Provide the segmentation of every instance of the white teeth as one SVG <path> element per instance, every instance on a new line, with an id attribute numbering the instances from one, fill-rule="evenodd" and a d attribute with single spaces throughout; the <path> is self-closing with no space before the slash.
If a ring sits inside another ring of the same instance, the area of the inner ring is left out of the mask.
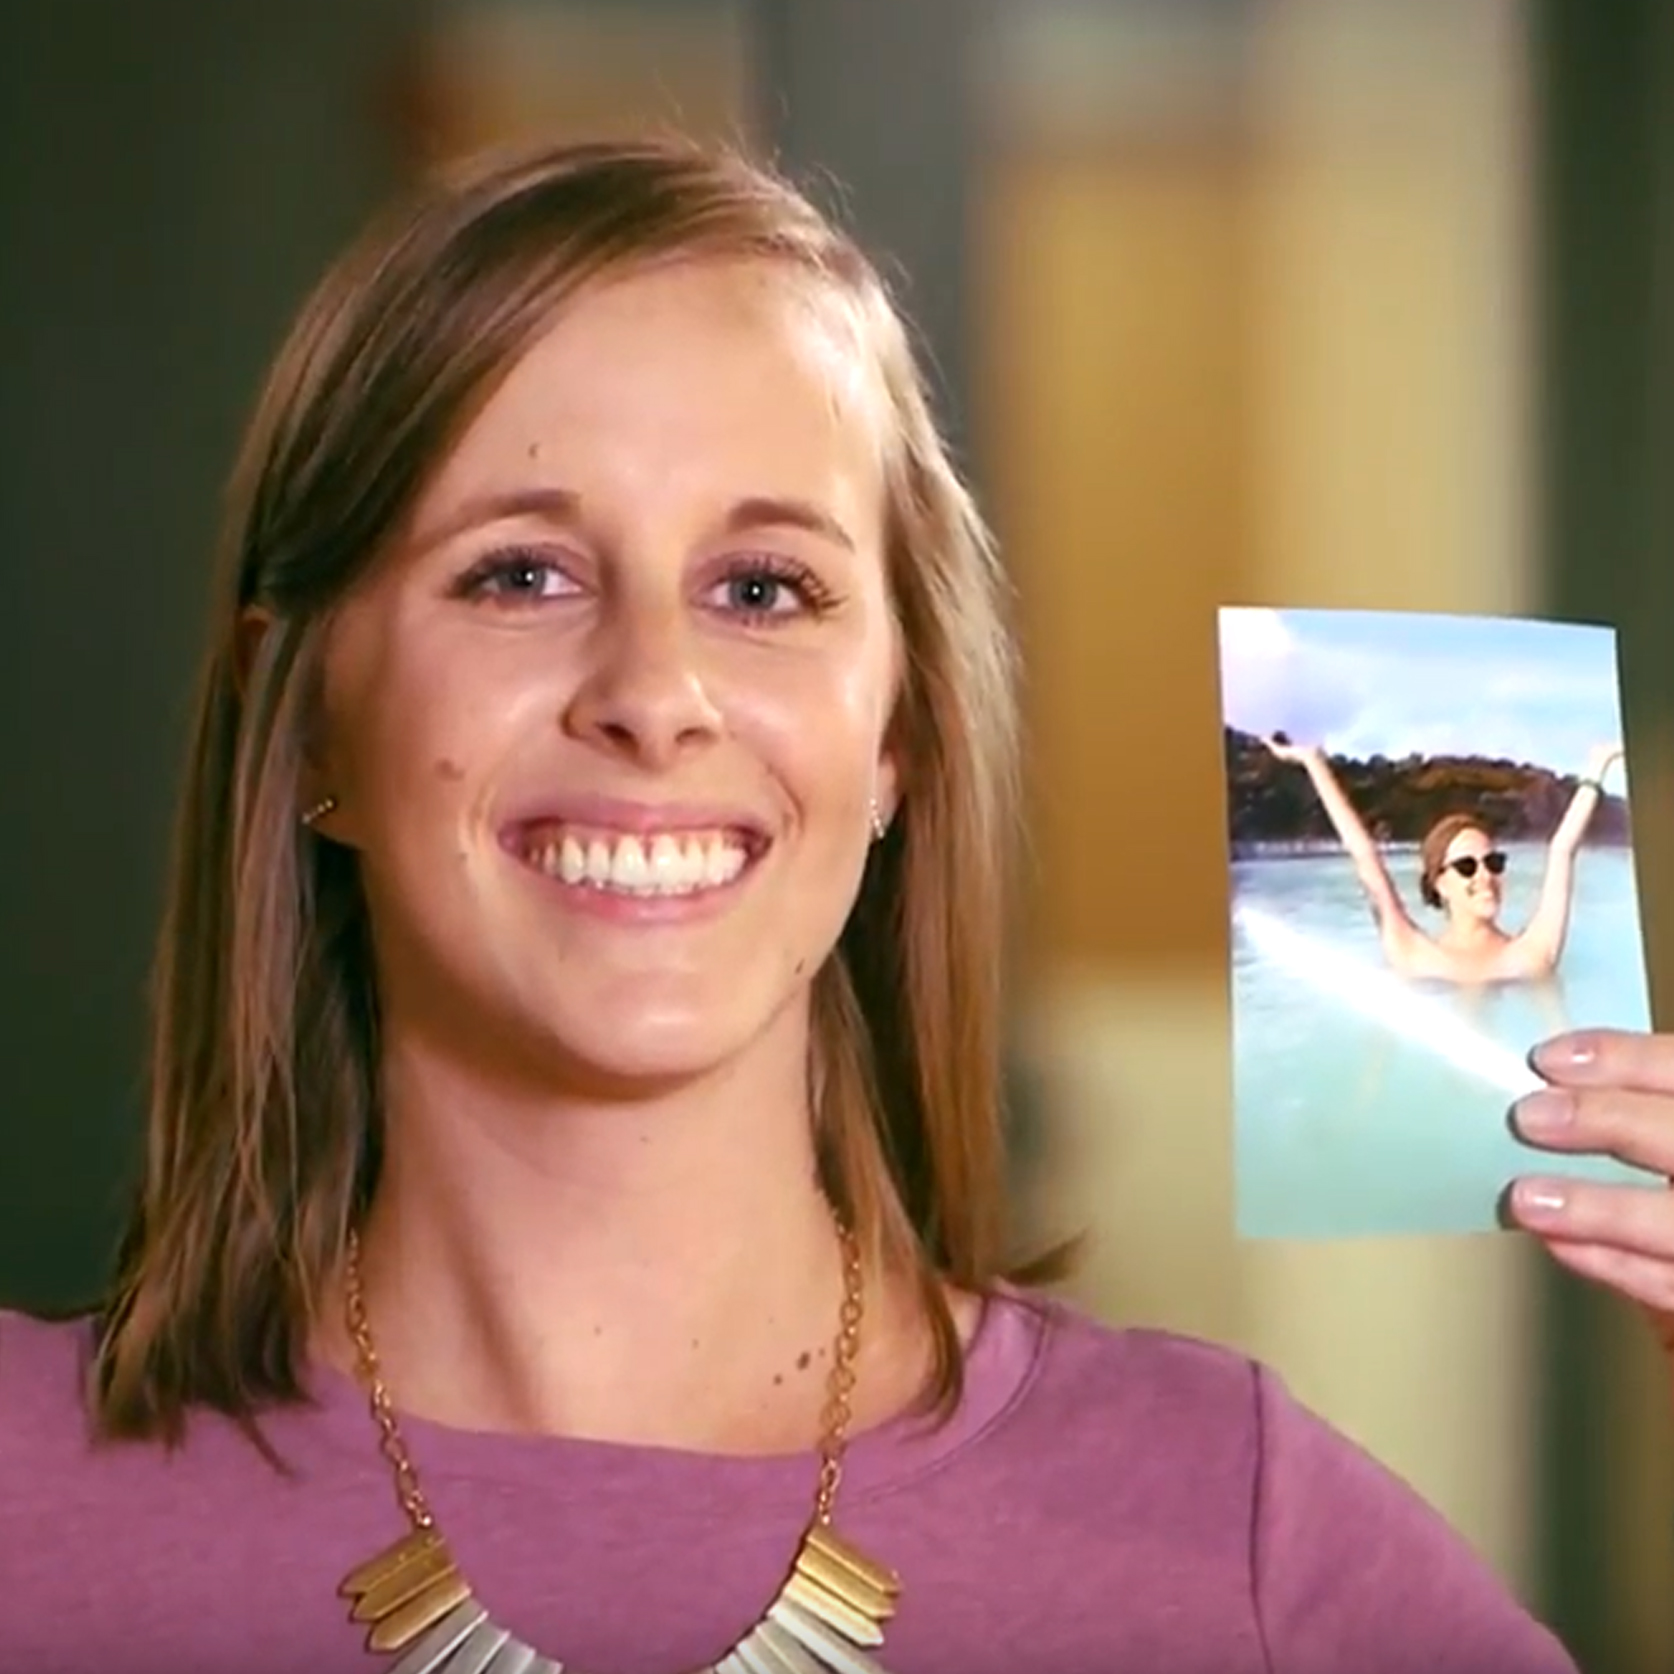
<path id="1" fill-rule="evenodd" d="M 660 892 L 670 892 L 684 885 L 686 871 L 681 844 L 668 834 L 659 834 L 653 839 L 648 862 L 650 878 Z"/>
<path id="2" fill-rule="evenodd" d="M 641 895 L 680 895 L 723 886 L 738 878 L 748 860 L 736 838 L 722 832 L 682 835 L 661 832 L 648 839 L 625 834 L 611 841 L 599 836 L 578 836 L 567 832 L 532 847 L 528 857 L 541 872 L 569 883 Z"/>
<path id="3" fill-rule="evenodd" d="M 588 863 L 586 853 L 574 837 L 565 834 L 560 846 L 558 874 L 564 882 L 572 884 L 580 882 L 587 875 Z"/>
<path id="4" fill-rule="evenodd" d="M 611 880 L 611 850 L 603 840 L 594 838 L 588 845 L 586 852 L 586 879 L 596 885 L 607 885 Z"/>
<path id="5" fill-rule="evenodd" d="M 612 886 L 633 890 L 641 889 L 651 881 L 650 867 L 644 847 L 638 837 L 628 836 L 617 843 L 608 881 Z"/>
<path id="6" fill-rule="evenodd" d="M 741 849 L 713 838 L 707 846 L 703 854 L 704 882 L 713 887 L 724 885 L 737 877 L 743 866 L 745 858 Z"/>

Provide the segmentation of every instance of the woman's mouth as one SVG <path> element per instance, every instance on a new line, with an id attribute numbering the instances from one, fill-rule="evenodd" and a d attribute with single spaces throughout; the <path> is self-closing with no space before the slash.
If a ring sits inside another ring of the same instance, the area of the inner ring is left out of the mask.
<path id="1" fill-rule="evenodd" d="M 570 886 L 629 897 L 654 898 L 693 896 L 729 886 L 767 850 L 767 839 L 756 833 L 733 828 L 626 832 L 554 822 L 524 824 L 511 833 L 505 846 L 529 868 Z"/>

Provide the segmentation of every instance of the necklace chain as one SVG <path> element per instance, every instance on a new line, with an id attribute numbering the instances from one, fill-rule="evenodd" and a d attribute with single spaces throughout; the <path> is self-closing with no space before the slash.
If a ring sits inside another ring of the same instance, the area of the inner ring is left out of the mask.
<path id="1" fill-rule="evenodd" d="M 837 1226 L 843 1266 L 843 1294 L 822 1416 L 814 1524 L 829 1526 L 842 1474 L 842 1463 L 853 1415 L 852 1403 L 864 1310 L 864 1275 L 858 1240 L 840 1217 Z M 399 1504 L 416 1531 L 434 1530 L 435 1520 L 399 1424 L 389 1390 L 381 1370 L 365 1302 L 358 1233 L 351 1228 L 347 1241 L 345 1282 L 347 1324 L 380 1438 L 380 1451 L 392 1469 Z"/>

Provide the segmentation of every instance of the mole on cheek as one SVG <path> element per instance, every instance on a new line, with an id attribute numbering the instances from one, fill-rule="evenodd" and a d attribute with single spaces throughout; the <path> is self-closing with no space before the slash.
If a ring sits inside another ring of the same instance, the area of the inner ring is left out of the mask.
<path id="1" fill-rule="evenodd" d="M 447 758 L 440 758 L 436 764 L 436 772 L 440 778 L 447 781 L 456 782 L 464 778 L 464 770 L 462 766 Z"/>

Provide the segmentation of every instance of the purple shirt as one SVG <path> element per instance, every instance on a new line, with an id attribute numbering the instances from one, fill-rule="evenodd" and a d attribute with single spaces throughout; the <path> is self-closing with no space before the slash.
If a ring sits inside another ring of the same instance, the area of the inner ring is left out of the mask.
<path id="1" fill-rule="evenodd" d="M 901 1573 L 904 1595 L 878 1661 L 894 1674 L 1567 1674 L 1573 1665 L 1453 1532 L 1406 1487 L 1290 1399 L 1271 1374 L 1228 1351 L 1155 1332 L 1108 1330 L 1054 1304 L 1038 1311 L 1008 1297 L 989 1305 L 970 1355 L 967 1397 L 946 1428 L 900 1419 L 854 1440 L 834 1521 L 840 1534 Z M 341 1577 L 404 1530 L 365 1401 L 350 1380 L 320 1372 L 317 1407 L 275 1411 L 263 1428 L 293 1471 L 282 1477 L 218 1415 L 196 1418 L 179 1454 L 148 1446 L 89 1447 L 77 1395 L 88 1349 L 88 1329 L 0 1314 L 0 1670 L 42 1674 L 368 1674 L 380 1668 L 336 1594 Z M 403 1420 L 439 1522 L 479 1598 L 499 1622 L 564 1666 L 600 1674 L 673 1674 L 710 1664 L 750 1627 L 780 1585 L 811 1508 L 812 1460 L 728 1458 L 575 1440 L 469 1433 Z"/>

